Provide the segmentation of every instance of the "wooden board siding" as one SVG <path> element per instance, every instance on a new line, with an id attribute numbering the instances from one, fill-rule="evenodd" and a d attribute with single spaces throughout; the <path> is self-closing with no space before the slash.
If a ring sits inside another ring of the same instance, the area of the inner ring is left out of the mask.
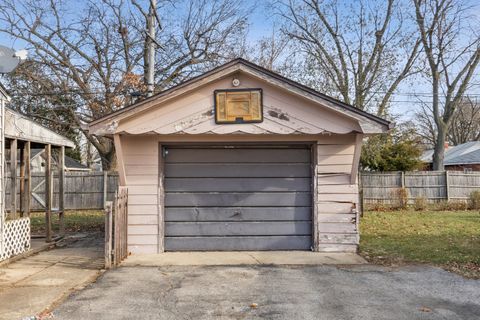
<path id="1" fill-rule="evenodd" d="M 359 243 L 358 226 L 358 215 L 356 211 L 358 207 L 358 187 L 356 183 L 351 182 L 352 167 L 355 155 L 355 144 L 357 139 L 354 135 L 350 135 L 348 139 L 340 140 L 335 144 L 326 144 L 320 141 L 317 144 L 317 175 L 316 179 L 317 183 L 317 199 L 316 208 L 318 216 L 318 250 L 324 252 L 333 252 L 337 251 L 348 252 L 356 252 Z"/>
<path id="2" fill-rule="evenodd" d="M 167 153 L 165 160 L 165 250 L 281 250 L 310 249 L 312 228 L 310 149 L 304 146 L 279 147 L 275 146 L 265 147 L 254 146 L 166 147 Z"/>
<path id="3" fill-rule="evenodd" d="M 122 148 L 126 180 L 128 188 L 129 194 L 128 208 L 129 212 L 128 223 L 128 248 L 131 253 L 158 253 L 158 232 L 159 224 L 157 191 L 158 189 L 158 139 L 153 136 L 144 136 L 140 137 L 130 136 L 121 136 Z"/>

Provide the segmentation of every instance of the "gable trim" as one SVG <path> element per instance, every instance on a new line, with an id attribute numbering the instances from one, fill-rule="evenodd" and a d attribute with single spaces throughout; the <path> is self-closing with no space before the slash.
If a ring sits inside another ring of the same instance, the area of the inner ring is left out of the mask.
<path id="1" fill-rule="evenodd" d="M 106 134 L 113 134 L 117 126 L 119 121 L 140 112 L 144 111 L 160 102 L 163 103 L 195 88 L 230 75 L 235 72 L 242 71 L 253 76 L 261 79 L 273 85 L 283 87 L 285 84 L 291 87 L 286 89 L 302 96 L 317 103 L 322 103 L 327 107 L 344 115 L 368 123 L 361 126 L 365 133 L 379 131 L 372 128 L 377 127 L 381 127 L 383 132 L 392 128 L 393 124 L 389 121 L 354 107 L 334 98 L 321 93 L 315 90 L 241 58 L 238 58 L 179 84 L 132 105 L 121 109 L 96 120 L 92 121 L 89 125 L 90 130 L 99 135 Z M 101 128 L 102 124 L 107 126 L 107 128 Z"/>

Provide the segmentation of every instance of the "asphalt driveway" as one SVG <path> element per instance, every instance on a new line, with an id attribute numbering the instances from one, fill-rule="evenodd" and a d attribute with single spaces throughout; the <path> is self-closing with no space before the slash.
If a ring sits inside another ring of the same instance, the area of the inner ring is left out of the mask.
<path id="1" fill-rule="evenodd" d="M 440 269 L 427 267 L 411 267 L 392 270 L 374 266 L 353 266 L 345 267 L 325 266 L 277 267 L 265 266 L 212 266 L 206 267 L 177 266 L 173 267 L 123 267 L 106 273 L 86 289 L 70 296 L 54 313 L 54 319 L 196 319 L 396 319 L 480 319 L 480 281 L 466 279 Z"/>

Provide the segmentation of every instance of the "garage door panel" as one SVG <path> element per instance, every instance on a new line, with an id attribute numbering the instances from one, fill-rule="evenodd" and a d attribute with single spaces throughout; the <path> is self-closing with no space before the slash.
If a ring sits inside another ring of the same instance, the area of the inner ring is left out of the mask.
<path id="1" fill-rule="evenodd" d="M 306 146 L 223 147 L 219 146 L 205 147 L 167 147 L 168 152 L 164 160 L 165 247 L 166 251 L 201 250 L 310 250 L 312 233 L 311 212 L 312 197 L 311 190 L 311 179 L 310 148 Z"/>
<path id="2" fill-rule="evenodd" d="M 178 221 L 184 221 L 188 222 L 197 221 L 250 221 L 261 220 L 266 221 L 270 220 L 281 221 L 291 221 L 296 220 L 311 221 L 311 207 L 265 207 L 261 208 L 255 207 L 203 207 L 201 208 L 166 208 L 165 213 L 165 221 L 169 222 Z"/>
<path id="3" fill-rule="evenodd" d="M 310 236 L 269 236 L 267 237 L 253 236 L 251 237 L 169 237 L 165 239 L 165 246 L 173 251 L 204 251 L 221 250 L 232 251 L 265 250 L 304 250 L 310 248 L 312 240 Z"/>
<path id="4" fill-rule="evenodd" d="M 281 178 L 296 177 L 310 178 L 311 174 L 311 169 L 309 164 L 297 163 L 299 164 L 278 164 L 274 163 L 268 164 L 252 163 L 248 164 L 242 163 L 232 163 L 227 165 L 223 165 L 207 163 L 192 164 L 188 163 L 165 163 L 165 176 L 171 178 L 205 178 L 228 177 L 277 177 Z"/>
<path id="5" fill-rule="evenodd" d="M 166 178 L 164 183 L 165 185 L 165 189 L 171 192 L 186 192 L 190 191 L 215 192 L 225 192 L 230 191 L 235 192 L 247 190 L 259 192 L 272 191 L 292 191 L 303 192 L 310 191 L 310 178 Z"/>
<path id="6" fill-rule="evenodd" d="M 166 236 L 258 236 L 281 235 L 311 235 L 311 221 L 300 221 L 280 222 L 276 221 L 258 222 L 245 222 L 166 222 Z"/>
<path id="7" fill-rule="evenodd" d="M 311 202 L 311 193 L 282 192 L 260 193 L 242 192 L 244 193 L 165 193 L 165 205 L 171 207 L 184 207 L 195 206 L 199 207 L 212 206 L 216 207 L 221 206 L 227 207 L 234 206 L 255 206 L 259 207 L 264 206 L 272 207 L 279 206 L 308 206 Z"/>
<path id="8" fill-rule="evenodd" d="M 169 149 L 169 153 L 168 162 L 179 163 L 238 163 L 245 162 L 249 163 L 253 162 L 260 163 L 269 163 L 273 159 L 278 163 L 286 163 L 297 162 L 310 163 L 310 150 L 306 149 L 280 148 L 216 148 L 207 148 L 209 149 L 201 148 L 176 148 L 174 149 Z"/>

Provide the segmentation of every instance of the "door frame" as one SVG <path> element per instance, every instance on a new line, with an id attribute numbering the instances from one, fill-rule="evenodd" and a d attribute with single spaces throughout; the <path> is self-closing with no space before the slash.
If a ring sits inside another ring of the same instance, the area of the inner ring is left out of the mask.
<path id="1" fill-rule="evenodd" d="M 311 186 L 311 208 L 312 236 L 311 251 L 318 251 L 318 212 L 317 201 L 318 197 L 317 184 L 317 141 L 262 141 L 230 142 L 226 141 L 212 142 L 195 142 L 184 141 L 180 142 L 158 142 L 158 183 L 157 194 L 158 200 L 157 204 L 158 216 L 158 237 L 157 252 L 161 253 L 165 252 L 165 191 L 164 182 L 165 176 L 164 172 L 165 166 L 165 147 L 193 147 L 238 146 L 259 146 L 257 147 L 278 146 L 301 145 L 310 150 L 311 172 L 310 180 Z"/>

